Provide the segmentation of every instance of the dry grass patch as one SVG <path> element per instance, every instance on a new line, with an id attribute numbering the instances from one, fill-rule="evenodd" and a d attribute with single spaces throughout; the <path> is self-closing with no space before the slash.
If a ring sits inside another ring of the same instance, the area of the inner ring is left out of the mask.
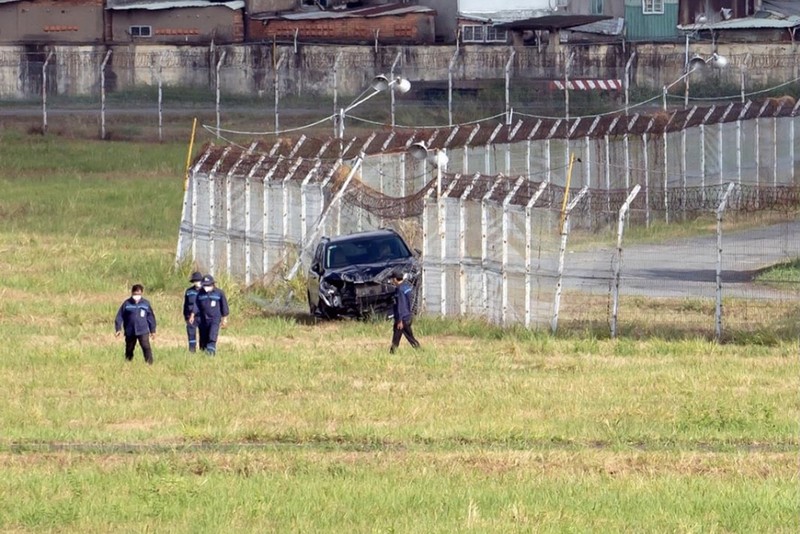
<path id="1" fill-rule="evenodd" d="M 184 448 L 178 443 L 167 457 L 172 472 L 196 473 L 198 464 L 204 464 L 203 473 L 216 472 L 234 474 L 280 474 L 300 468 L 325 471 L 335 466 L 349 466 L 360 470 L 376 472 L 405 471 L 422 475 L 426 473 L 470 474 L 481 473 L 486 476 L 497 477 L 560 479 L 593 476 L 625 478 L 654 478 L 668 476 L 763 480 L 772 479 L 797 480 L 796 453 L 713 453 L 691 452 L 668 453 L 658 452 L 617 452 L 588 448 L 578 451 L 518 451 L 504 452 L 480 451 L 451 453 L 407 450 L 355 451 L 337 451 L 293 450 L 277 443 L 267 451 L 247 445 L 232 446 L 225 452 L 203 451 Z M 0 468 L 11 470 L 29 469 L 74 469 L 98 467 L 106 471 L 133 466 L 153 458 L 145 449 L 132 453 L 81 453 L 72 451 L 48 452 L 0 453 Z"/>

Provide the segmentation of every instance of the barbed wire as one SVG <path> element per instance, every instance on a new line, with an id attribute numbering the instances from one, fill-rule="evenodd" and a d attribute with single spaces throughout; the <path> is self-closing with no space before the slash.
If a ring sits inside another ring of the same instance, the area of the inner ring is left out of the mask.
<path id="1" fill-rule="evenodd" d="M 205 124 L 201 124 L 202 128 L 215 135 L 219 132 L 223 132 L 227 134 L 256 136 L 271 135 L 277 135 L 285 133 L 290 133 L 307 129 L 312 128 L 335 118 L 335 115 L 331 114 L 314 122 L 301 126 L 279 130 L 267 131 L 243 131 L 221 128 Z"/>
<path id="2" fill-rule="evenodd" d="M 631 209 L 656 213 L 709 213 L 717 210 L 728 188 L 728 183 L 703 186 L 677 187 L 666 189 L 652 189 L 645 194 L 641 193 L 632 201 Z M 442 177 L 441 190 L 447 192 L 449 199 L 476 202 L 484 202 L 486 193 L 491 191 L 496 196 L 489 202 L 499 206 L 508 195 L 514 192 L 513 198 L 509 199 L 511 205 L 525 206 L 542 183 L 530 181 L 522 187 L 515 187 L 515 177 L 501 177 L 483 175 L 476 178 L 454 174 L 447 174 Z M 353 182 L 349 189 L 344 195 L 348 203 L 381 217 L 398 219 L 421 216 L 424 209 L 424 199 L 430 194 L 435 200 L 437 179 L 433 178 L 417 191 L 404 197 L 389 196 L 359 181 Z M 769 187 L 742 184 L 735 186 L 727 201 L 727 210 L 733 212 L 782 211 L 797 209 L 800 205 L 800 187 L 792 186 Z M 616 214 L 627 199 L 629 191 L 625 189 L 612 189 L 589 188 L 586 197 L 576 208 L 574 212 L 586 215 L 603 215 Z M 550 184 L 539 197 L 533 208 L 560 210 L 564 202 L 564 197 L 574 195 L 577 189 Z M 460 198 L 469 183 L 468 199 Z M 466 183 L 459 186 L 453 183 L 459 180 Z M 330 184 L 334 188 L 341 184 Z"/>
<path id="3" fill-rule="evenodd" d="M 395 128 L 408 130 L 437 129 L 467 126 L 496 119 L 505 115 L 505 112 L 461 123 L 441 125 L 395 125 Z M 375 121 L 351 115 L 347 115 L 348 118 L 360 121 L 361 122 L 378 126 L 386 126 L 386 124 L 379 121 Z"/>
<path id="4" fill-rule="evenodd" d="M 317 121 L 301 126 L 281 130 L 257 132 L 253 131 L 238 131 L 219 128 L 223 132 L 239 135 L 278 135 L 282 133 L 290 133 L 315 127 L 327 121 L 335 119 L 335 115 L 331 114 Z M 452 124 L 428 125 L 395 125 L 395 128 L 404 129 L 437 129 L 471 125 L 489 121 L 505 116 L 505 112 L 469 121 Z M 638 108 L 663 98 L 663 93 L 641 101 L 603 113 L 584 115 L 577 115 L 570 117 L 574 119 L 588 119 L 619 114 Z M 799 81 L 800 77 L 762 90 L 746 93 L 745 97 L 767 93 Z M 512 110 L 511 114 L 536 119 L 558 120 L 566 117 L 532 114 Z M 690 100 L 705 101 L 736 99 L 741 98 L 741 94 L 717 97 L 690 97 Z M 387 126 L 385 122 L 376 121 L 348 114 L 348 118 L 364 123 L 382 127 Z M 667 93 L 667 97 L 673 99 L 684 99 L 684 97 Z M 354 101 L 367 91 L 366 88 Z M 204 128 L 208 129 L 204 124 Z"/>
<path id="5" fill-rule="evenodd" d="M 690 95 L 689 100 L 704 101 L 724 100 L 733 99 L 739 99 L 744 96 L 745 98 L 770 92 L 793 83 L 800 81 L 800 77 L 796 77 L 796 78 L 768 88 L 756 91 L 745 93 L 744 95 L 740 93 L 733 95 L 714 97 L 693 97 Z M 684 99 L 685 96 L 667 94 L 668 98 L 675 98 Z"/>

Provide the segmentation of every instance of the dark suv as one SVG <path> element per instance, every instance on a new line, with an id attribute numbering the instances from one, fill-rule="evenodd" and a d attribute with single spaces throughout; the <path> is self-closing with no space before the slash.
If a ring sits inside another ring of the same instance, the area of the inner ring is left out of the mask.
<path id="1" fill-rule="evenodd" d="M 416 288 L 420 273 L 420 265 L 417 256 L 398 233 L 389 229 L 378 230 L 335 237 L 323 237 L 317 247 L 308 276 L 308 299 L 310 314 L 329 318 L 339 316 L 361 317 L 372 314 L 386 314 L 391 312 L 393 302 L 394 288 L 389 278 L 395 269 L 405 272 L 407 281 Z"/>

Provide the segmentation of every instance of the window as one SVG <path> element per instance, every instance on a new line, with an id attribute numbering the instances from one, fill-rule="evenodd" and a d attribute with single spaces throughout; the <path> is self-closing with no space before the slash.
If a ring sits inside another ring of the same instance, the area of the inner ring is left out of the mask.
<path id="1" fill-rule="evenodd" d="M 486 27 L 486 36 L 485 38 L 486 42 L 507 42 L 507 32 L 504 30 L 500 30 L 493 27 Z"/>
<path id="2" fill-rule="evenodd" d="M 664 14 L 664 5 L 663 0 L 642 0 L 642 10 L 643 14 Z"/>
<path id="3" fill-rule="evenodd" d="M 461 27 L 462 33 L 462 42 L 483 42 L 483 25 L 466 25 Z"/>
<path id="4" fill-rule="evenodd" d="M 604 8 L 604 4 L 603 0 L 591 0 L 591 14 L 596 15 L 603 15 Z"/>
<path id="5" fill-rule="evenodd" d="M 501 42 L 505 43 L 507 40 L 507 31 L 498 29 L 494 27 L 486 25 L 463 25 L 461 28 L 462 42 L 469 43 L 488 43 Z"/>
<path id="6" fill-rule="evenodd" d="M 152 30 L 151 26 L 130 26 L 129 32 L 132 37 L 152 37 Z"/>

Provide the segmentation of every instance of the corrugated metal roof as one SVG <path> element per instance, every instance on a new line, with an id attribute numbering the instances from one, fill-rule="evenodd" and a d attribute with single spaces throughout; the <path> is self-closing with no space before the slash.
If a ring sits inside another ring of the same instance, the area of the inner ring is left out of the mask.
<path id="1" fill-rule="evenodd" d="M 239 10 L 244 9 L 245 5 L 244 0 L 233 0 L 226 2 L 216 2 L 209 0 L 165 0 L 154 2 L 150 2 L 139 0 L 106 0 L 106 10 L 159 10 L 184 8 L 226 7 L 233 10 Z"/>
<path id="2" fill-rule="evenodd" d="M 602 15 L 573 15 L 569 14 L 561 15 L 552 15 L 548 15 L 520 20 L 499 24 L 495 24 L 496 27 L 509 30 L 537 30 L 560 29 L 568 29 L 612 18 L 613 17 Z"/>
<path id="3" fill-rule="evenodd" d="M 604 20 L 570 28 L 568 29 L 571 31 L 594 34 L 609 35 L 620 35 L 623 33 L 626 19 L 619 17 L 608 20 Z"/>
<path id="4" fill-rule="evenodd" d="M 352 9 L 341 9 L 306 11 L 299 11 L 275 14 L 273 13 L 253 14 L 249 17 L 254 20 L 281 20 L 302 21 L 328 19 L 355 18 L 369 18 L 383 16 L 394 16 L 415 13 L 425 13 L 434 14 L 435 10 L 425 6 L 402 4 L 397 3 L 374 6 L 370 6 Z"/>
<path id="5" fill-rule="evenodd" d="M 725 20 L 712 23 L 678 25 L 678 29 L 685 31 L 710 30 L 730 30 L 763 29 L 785 29 L 800 26 L 800 17 L 794 15 L 784 18 L 786 19 L 751 17 Z"/>
<path id="6" fill-rule="evenodd" d="M 473 20 L 478 22 L 497 23 L 506 23 L 533 18 L 552 15 L 552 11 L 545 11 L 537 9 L 529 10 L 517 9 L 519 10 L 507 10 L 487 12 L 470 12 L 460 11 L 457 17 L 469 20 Z"/>

